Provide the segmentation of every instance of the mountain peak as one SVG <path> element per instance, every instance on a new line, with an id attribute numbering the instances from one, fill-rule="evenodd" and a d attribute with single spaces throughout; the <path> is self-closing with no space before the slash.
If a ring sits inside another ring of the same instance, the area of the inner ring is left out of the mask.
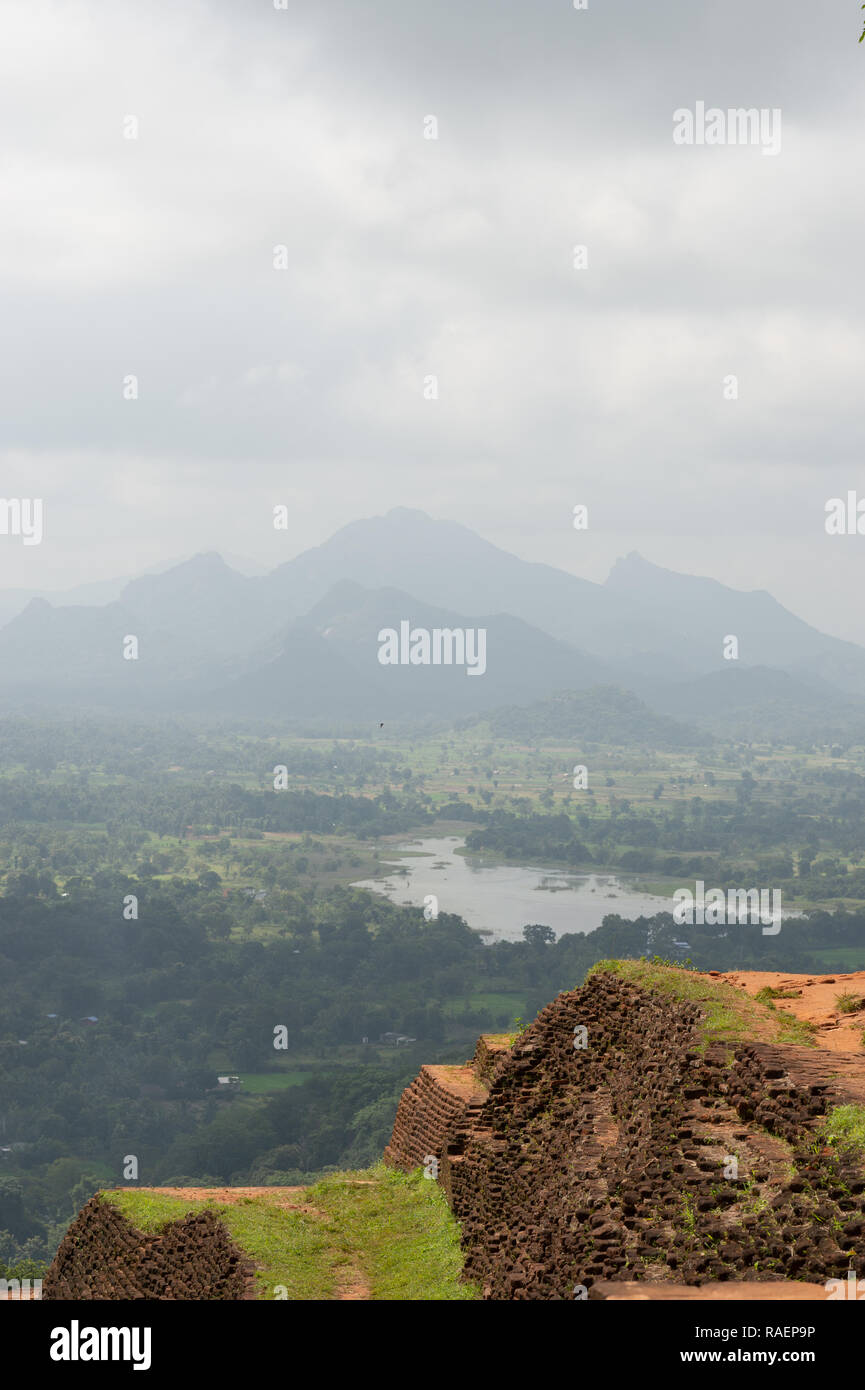
<path id="1" fill-rule="evenodd" d="M 217 551 L 198 552 L 188 560 L 181 562 L 173 567 L 174 571 L 184 569 L 190 572 L 220 572 L 230 569 L 221 555 Z"/>
<path id="2" fill-rule="evenodd" d="M 215 582 L 225 585 L 230 583 L 245 584 L 243 577 L 229 567 L 217 551 L 199 553 L 156 574 L 145 575 L 131 581 L 123 590 L 122 597 L 128 599 L 146 594 L 173 592 L 181 593 L 187 591 L 190 586 L 195 587 Z"/>
<path id="3" fill-rule="evenodd" d="M 615 586 L 623 581 L 629 584 L 640 576 L 650 572 L 664 573 L 670 571 L 665 571 L 647 559 L 639 551 L 633 550 L 615 561 L 606 580 L 607 585 Z"/>

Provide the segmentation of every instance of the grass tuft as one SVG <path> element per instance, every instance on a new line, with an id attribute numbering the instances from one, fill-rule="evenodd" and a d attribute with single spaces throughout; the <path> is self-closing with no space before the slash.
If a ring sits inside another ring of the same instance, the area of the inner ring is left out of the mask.
<path id="1" fill-rule="evenodd" d="M 827 1143 L 837 1148 L 865 1158 L 865 1106 L 851 1105 L 837 1106 L 824 1116 L 821 1123 L 821 1130 Z"/>

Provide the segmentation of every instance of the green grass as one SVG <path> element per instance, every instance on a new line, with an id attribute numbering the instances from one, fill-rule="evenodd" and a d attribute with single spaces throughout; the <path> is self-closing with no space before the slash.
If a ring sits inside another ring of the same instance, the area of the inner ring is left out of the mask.
<path id="1" fill-rule="evenodd" d="M 309 1191 L 309 1201 L 327 1211 L 334 1230 L 350 1251 L 356 1252 L 369 1282 L 372 1300 L 420 1301 L 468 1300 L 480 1297 L 477 1287 L 458 1281 L 462 1265 L 458 1225 L 438 1184 L 424 1177 L 421 1169 L 405 1175 L 380 1163 L 366 1172 L 331 1176 Z M 366 1180 L 363 1186 L 354 1186 L 351 1180 Z"/>
<path id="2" fill-rule="evenodd" d="M 814 1030 L 812 1026 L 749 996 L 743 990 L 693 971 L 654 963 L 647 960 L 608 960 L 598 962 L 586 973 L 586 982 L 597 972 L 613 973 L 647 990 L 669 995 L 681 1001 L 697 1004 L 705 1015 L 699 1029 L 702 1035 L 700 1050 L 712 1043 L 735 1044 L 753 1037 L 779 1043 L 793 1043 L 814 1046 Z"/>
<path id="3" fill-rule="evenodd" d="M 835 1002 L 836 1008 L 840 1014 L 850 1014 L 859 1012 L 863 1006 L 863 999 L 861 994 L 846 991 L 836 996 Z"/>
<path id="4" fill-rule="evenodd" d="M 845 1105 L 830 1110 L 822 1121 L 822 1126 L 827 1142 L 840 1148 L 853 1151 L 865 1158 L 865 1106 Z"/>
<path id="5" fill-rule="evenodd" d="M 479 1297 L 478 1289 L 459 1280 L 462 1263 L 458 1226 L 437 1183 L 424 1178 L 421 1169 L 407 1175 L 379 1164 L 367 1171 L 334 1175 L 296 1195 L 298 1200 L 315 1211 L 301 1212 L 279 1208 L 280 1188 L 229 1206 L 210 1199 L 192 1201 L 140 1190 L 113 1191 L 104 1194 L 140 1231 L 153 1232 L 193 1211 L 212 1209 L 220 1216 L 235 1243 L 259 1266 L 256 1273 L 259 1299 L 287 1298 L 292 1301 L 338 1299 L 342 1287 L 364 1285 L 371 1300 L 465 1300 Z"/>

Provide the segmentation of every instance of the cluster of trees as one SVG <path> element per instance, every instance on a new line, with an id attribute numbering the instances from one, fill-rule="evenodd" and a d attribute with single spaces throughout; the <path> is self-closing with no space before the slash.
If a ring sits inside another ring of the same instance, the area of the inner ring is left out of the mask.
<path id="1" fill-rule="evenodd" d="M 742 884 L 758 876 L 765 885 L 781 888 L 789 898 L 805 897 L 810 901 L 865 898 L 865 866 L 847 863 L 865 857 L 865 778 L 855 774 L 819 773 L 811 783 L 794 785 L 783 799 L 761 797 L 758 780 L 748 771 L 742 774 L 733 799 L 705 799 L 698 795 L 682 801 L 634 811 L 627 799 L 612 797 L 609 809 L 545 814 L 530 810 L 527 802 L 515 811 L 491 810 L 484 824 L 469 833 L 466 843 L 470 849 L 491 851 L 513 861 L 542 859 L 575 868 L 596 865 L 633 872 L 705 877 L 710 874 L 718 886 Z"/>
<path id="2" fill-rule="evenodd" d="M 382 792 L 375 797 L 324 794 L 312 791 L 273 790 L 271 770 L 262 773 L 263 790 L 252 791 L 235 784 L 145 783 L 134 792 L 126 782 L 110 785 L 101 784 L 87 774 L 75 774 L 62 781 L 25 776 L 0 779 L 0 824 L 30 822 L 46 824 L 70 822 L 107 824 L 111 833 L 132 826 L 145 828 L 156 834 L 183 837 L 190 826 L 202 833 L 236 828 L 266 831 L 308 831 L 327 834 L 350 832 L 366 838 L 430 824 L 434 815 L 417 792 Z"/>
<path id="3" fill-rule="evenodd" d="M 495 737 L 520 743 L 546 741 L 567 742 L 578 729 L 582 746 L 594 742 L 634 749 L 645 746 L 655 749 L 673 749 L 707 747 L 713 742 L 712 737 L 693 727 L 652 711 L 633 693 L 614 686 L 597 686 L 585 691 L 565 692 L 553 698 L 528 705 L 501 708 L 485 716 L 461 721 L 463 727 L 486 722 Z"/>
<path id="4" fill-rule="evenodd" d="M 0 1262 L 48 1258 L 81 1197 L 106 1182 L 120 1183 L 125 1155 L 137 1155 L 142 1182 L 301 1182 L 314 1172 L 372 1161 L 387 1140 L 400 1090 L 423 1062 L 461 1060 L 477 1030 L 508 1028 L 514 1020 L 502 1008 L 462 1007 L 471 996 L 509 992 L 525 1002 L 512 1010 L 530 1017 L 561 989 L 571 988 L 597 959 L 653 953 L 675 956 L 682 931 L 668 914 L 634 923 L 612 916 L 595 933 L 554 936 L 542 923 L 527 928 L 525 942 L 484 945 L 460 918 L 445 914 L 427 923 L 419 910 L 396 906 L 380 896 L 339 887 L 313 901 L 286 900 L 282 935 L 263 942 L 226 939 L 217 919 L 243 911 L 247 900 L 204 883 L 83 880 L 62 898 L 48 875 L 13 883 L 0 901 L 0 1144 Z M 865 912 L 788 922 L 778 937 L 764 937 L 757 928 L 687 928 L 688 954 L 700 968 L 811 969 L 819 945 L 821 968 L 832 968 L 826 948 L 865 947 Z M 295 1059 L 310 1072 L 291 1088 L 260 1096 L 223 1095 L 215 1085 L 218 1069 L 263 1074 Z M 373 1044 L 386 1031 L 407 1035 L 417 1043 L 388 1053 Z M 118 906 L 130 888 L 140 895 L 140 919 L 124 922 Z M 274 1051 L 276 1026 L 287 1029 L 287 1050 Z"/>
<path id="5" fill-rule="evenodd" d="M 309 783 L 325 775 L 329 782 L 372 777 L 400 781 L 402 755 L 397 748 L 375 747 L 348 739 L 335 740 L 331 747 L 310 746 L 286 735 L 286 728 L 258 721 L 211 721 L 210 725 L 173 718 L 134 719 L 82 713 L 73 718 L 8 715 L 0 720 L 0 767 L 46 773 L 74 770 L 97 772 L 139 780 L 157 777 L 169 768 L 178 768 L 198 778 L 215 772 L 221 778 L 258 776 L 265 761 L 285 763 L 291 775 L 303 777 Z"/>
<path id="6" fill-rule="evenodd" d="M 493 980 L 495 957 L 461 919 L 445 915 L 426 923 L 420 910 L 396 907 L 383 897 L 340 887 L 318 897 L 276 890 L 265 908 L 237 890 L 224 897 L 215 875 L 202 875 L 202 882 L 142 880 L 116 874 L 81 875 L 60 893 L 50 872 L 11 875 L 0 908 L 0 1172 L 14 1182 L 0 1211 L 0 1262 L 49 1256 L 82 1188 L 121 1181 L 124 1155 L 137 1155 L 142 1181 L 167 1182 L 182 1178 L 259 1181 L 268 1173 L 310 1174 L 331 1166 L 373 1161 L 386 1143 L 400 1090 L 430 1056 L 467 1049 L 467 1027 L 508 1026 L 508 1014 L 476 1011 L 470 1023 L 444 1006 Z M 218 1071 L 266 1073 L 295 1058 L 310 1078 L 287 1090 L 255 1098 L 218 1092 Z M 505 972 L 505 982 L 541 1007 L 547 991 L 526 945 L 522 964 Z M 278 933 L 265 941 L 231 939 L 232 930 L 256 910 L 277 919 Z M 418 1039 L 414 1047 L 385 1055 L 375 1043 L 387 1031 Z M 138 920 L 125 920 L 120 907 L 130 892 L 138 898 Z M 274 1050 L 276 1027 L 286 1028 L 286 1049 Z M 55 1190 L 58 1171 L 68 1179 L 60 1201 Z"/>

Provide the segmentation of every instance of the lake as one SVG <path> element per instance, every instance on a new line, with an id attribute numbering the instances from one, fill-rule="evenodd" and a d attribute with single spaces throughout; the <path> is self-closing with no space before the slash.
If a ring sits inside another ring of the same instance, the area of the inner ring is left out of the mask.
<path id="1" fill-rule="evenodd" d="M 352 884 L 386 895 L 398 904 L 423 907 L 426 895 L 435 894 L 439 911 L 461 915 L 470 927 L 484 932 L 484 941 L 522 941 L 522 926 L 533 922 L 550 926 L 558 934 L 594 931 L 609 913 L 629 919 L 672 911 L 672 899 L 637 891 L 612 874 L 580 873 L 510 864 L 493 864 L 479 857 L 455 853 L 465 844 L 461 836 L 410 840 L 397 847 L 398 858 L 385 860 L 395 868 L 393 874 Z"/>

